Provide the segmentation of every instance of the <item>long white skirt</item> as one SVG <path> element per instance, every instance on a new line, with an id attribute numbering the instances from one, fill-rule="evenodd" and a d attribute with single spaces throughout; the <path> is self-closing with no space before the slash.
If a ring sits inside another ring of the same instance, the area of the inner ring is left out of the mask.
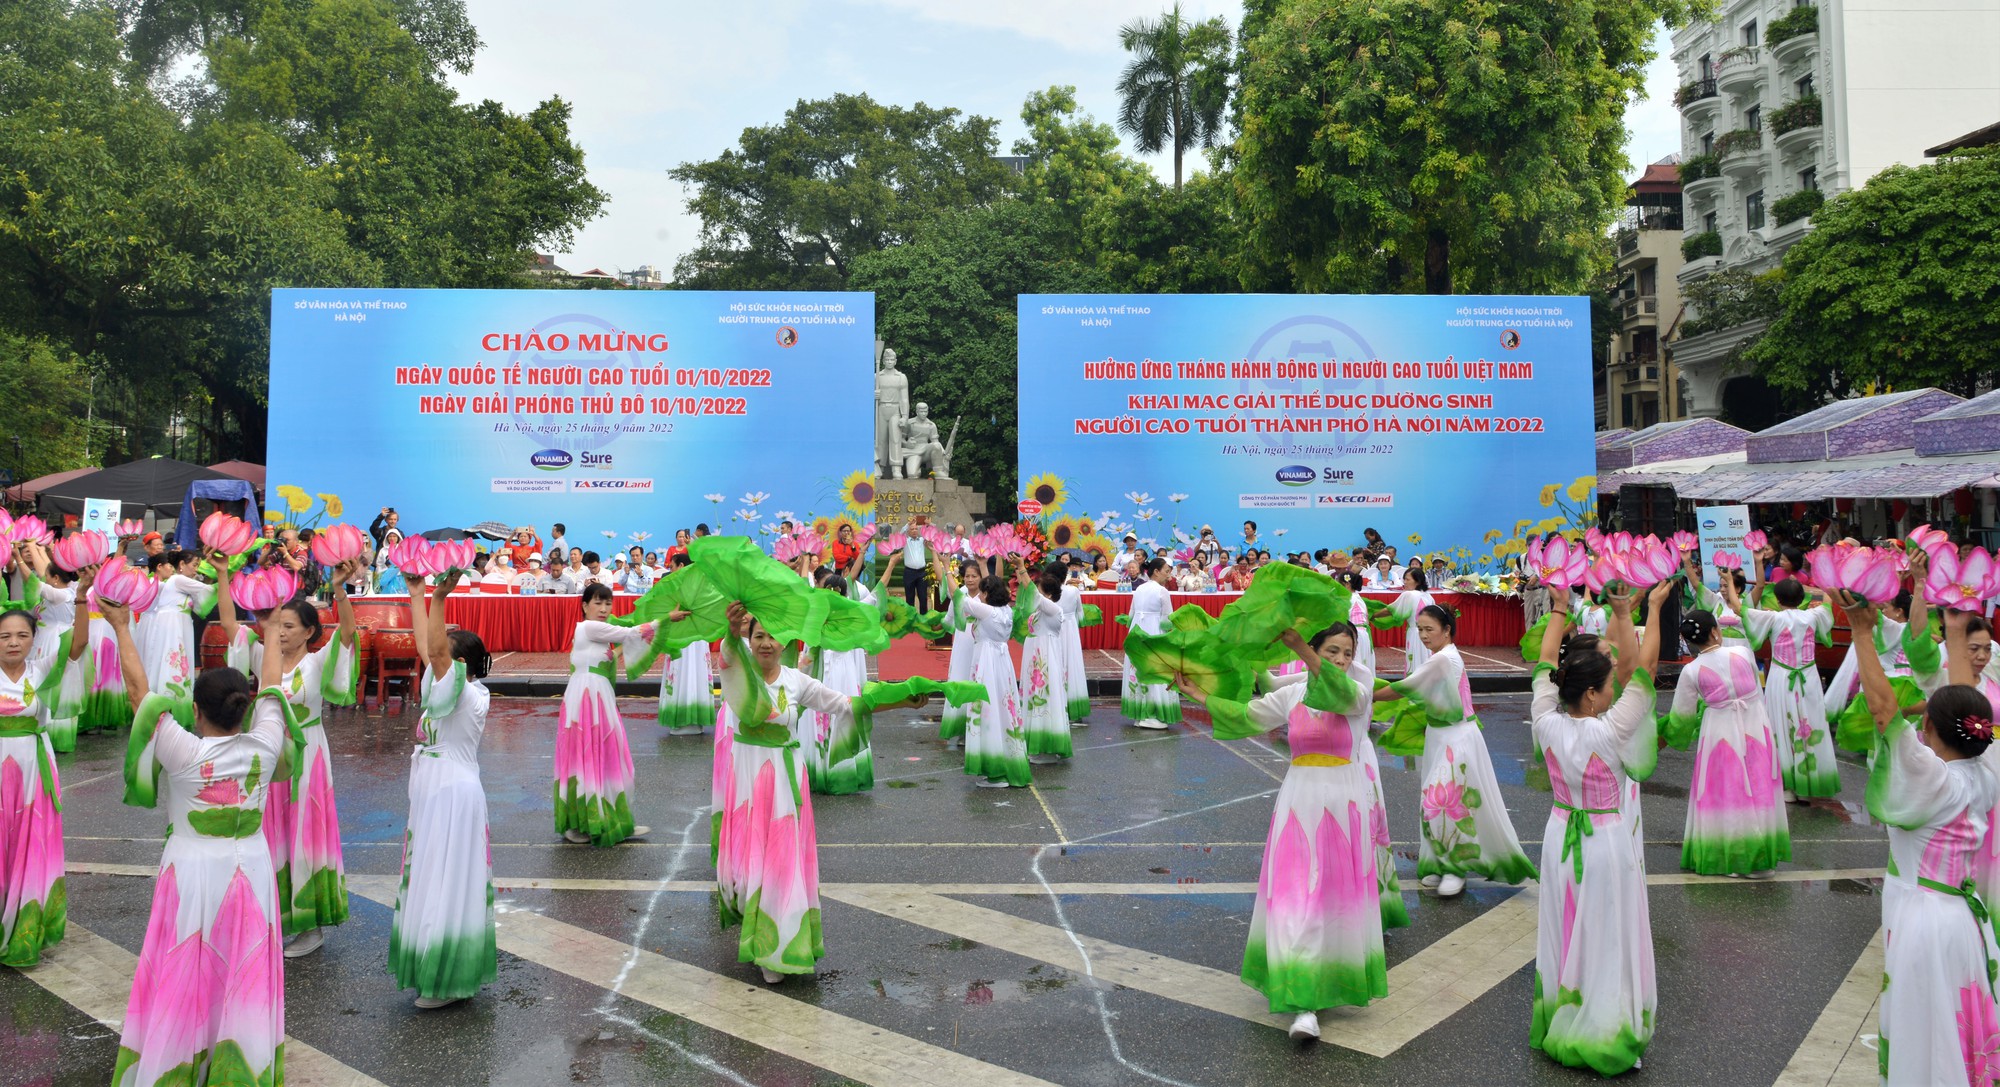
<path id="1" fill-rule="evenodd" d="M 468 998 L 495 978 L 497 961 L 494 902 L 486 798 L 477 766 L 445 756 L 429 756 L 421 751 L 413 756 L 409 786 L 410 811 L 399 894 L 390 937 L 389 966 L 400 988 L 416 988 L 420 997 L 438 999 Z"/>
<path id="2" fill-rule="evenodd" d="M 1622 814 L 1578 816 L 1590 822 L 1589 833 L 1580 834 L 1581 878 L 1577 851 L 1563 857 L 1571 813 L 1559 806 L 1551 811 L 1543 838 L 1537 960 L 1530 1043 L 1564 1065 L 1590 1068 L 1608 1077 L 1627 1070 L 1642 1057 L 1654 1032 L 1657 992 L 1642 843 Z"/>
<path id="3" fill-rule="evenodd" d="M 1072 623 L 1066 624 L 1063 636 L 1063 671 L 1066 695 L 1066 713 L 1072 723 L 1085 721 L 1091 712 L 1084 653 L 1081 643 L 1080 629 Z"/>
<path id="4" fill-rule="evenodd" d="M 808 762 L 808 775 L 812 791 L 821 794 L 844 795 L 871 789 L 874 783 L 872 745 L 864 736 L 857 752 L 836 762 L 831 760 L 831 748 L 837 738 L 832 734 L 837 722 L 832 715 L 814 712 L 810 716 L 815 741 L 803 753 Z M 864 649 L 824 653 L 821 682 L 828 687 L 850 697 L 859 694 L 867 679 L 867 654 Z"/>
<path id="5" fill-rule="evenodd" d="M 657 714 L 658 724 L 681 734 L 697 732 L 714 724 L 716 703 L 711 686 L 708 642 L 695 642 L 684 648 L 677 657 L 667 661 L 662 671 L 662 683 Z"/>
<path id="6" fill-rule="evenodd" d="M 135 640 L 151 692 L 166 695 L 188 709 L 192 709 L 192 682 L 196 667 L 192 617 L 183 609 L 171 611 L 150 612 L 140 617 L 135 634 Z"/>
<path id="7" fill-rule="evenodd" d="M 1064 648 L 1061 634 L 1037 633 L 1029 636 L 1024 646 L 1019 679 L 1026 747 L 1030 755 L 1070 757 L 1073 752 L 1069 731 L 1071 722 L 1068 710 L 1067 682 L 1064 673 Z"/>
<path id="8" fill-rule="evenodd" d="M 1487 747 L 1475 718 L 1428 730 L 1419 766 L 1422 785 L 1419 875 L 1478 875 L 1494 881 L 1517 884 L 1535 877 L 1535 867 L 1523 851 L 1503 801 Z"/>
<path id="9" fill-rule="evenodd" d="M 949 657 L 947 679 L 952 682 L 968 682 L 972 680 L 974 637 L 971 629 L 954 631 Z M 969 707 L 952 706 L 947 701 L 942 712 L 940 737 L 948 740 L 964 736 L 973 708 Z"/>
<path id="10" fill-rule="evenodd" d="M 1879 1003 L 1879 1043 L 1884 1084 L 1967 1085 L 1973 1083 L 1968 1063 L 1983 1062 L 1988 1078 L 2000 1070 L 1994 1066 L 1994 1038 L 2000 1034 L 2000 1020 L 1986 977 L 1986 961 L 2000 962 L 2000 946 L 1995 945 L 1991 929 L 1977 925 L 1965 899 L 1921 888 L 1910 878 L 1891 877 L 1884 883 L 1883 914 L 1885 949 L 1885 980 Z"/>

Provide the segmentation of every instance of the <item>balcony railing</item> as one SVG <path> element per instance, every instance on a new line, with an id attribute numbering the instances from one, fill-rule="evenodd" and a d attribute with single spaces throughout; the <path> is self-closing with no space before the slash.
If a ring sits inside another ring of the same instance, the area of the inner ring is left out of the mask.
<path id="1" fill-rule="evenodd" d="M 1679 88 L 1674 97 L 1675 106 L 1683 110 L 1699 101 L 1716 97 L 1718 93 L 1715 78 L 1705 77 L 1688 82 Z"/>
<path id="2" fill-rule="evenodd" d="M 1629 320 L 1644 316 L 1657 316 L 1657 296 L 1652 294 L 1629 296 L 1622 304 L 1622 319 Z"/>
<path id="3" fill-rule="evenodd" d="M 1768 120 L 1774 136 L 1781 136 L 1795 130 L 1820 126 L 1822 122 L 1822 104 L 1819 96 L 1812 95 L 1799 98 L 1773 112 Z"/>

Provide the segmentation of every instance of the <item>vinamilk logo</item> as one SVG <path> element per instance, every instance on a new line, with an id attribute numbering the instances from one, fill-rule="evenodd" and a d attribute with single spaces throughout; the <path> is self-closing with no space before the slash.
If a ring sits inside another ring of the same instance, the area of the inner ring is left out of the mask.
<path id="1" fill-rule="evenodd" d="M 1312 468 L 1302 465 L 1290 465 L 1278 469 L 1275 474 L 1276 481 L 1286 486 L 1299 487 L 1309 485 L 1317 478 L 1317 474 Z"/>
<path id="2" fill-rule="evenodd" d="M 570 453 L 564 450 L 552 448 L 547 448 L 535 452 L 530 459 L 531 466 L 545 471 L 558 471 L 569 466 L 573 459 Z"/>

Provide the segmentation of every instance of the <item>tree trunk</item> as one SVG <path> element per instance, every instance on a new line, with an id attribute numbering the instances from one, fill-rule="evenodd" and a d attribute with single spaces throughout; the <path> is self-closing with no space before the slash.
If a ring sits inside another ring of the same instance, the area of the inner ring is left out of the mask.
<path id="1" fill-rule="evenodd" d="M 1183 154 L 1183 147 L 1176 137 L 1176 142 L 1174 146 L 1174 189 L 1177 194 L 1181 192 L 1183 168 L 1182 164 Z"/>
<path id="2" fill-rule="evenodd" d="M 1452 286 L 1449 263 L 1450 247 L 1448 236 L 1441 229 L 1433 229 L 1427 233 L 1424 263 L 1425 289 L 1427 294 L 1438 295 L 1448 295 L 1452 293 Z"/>

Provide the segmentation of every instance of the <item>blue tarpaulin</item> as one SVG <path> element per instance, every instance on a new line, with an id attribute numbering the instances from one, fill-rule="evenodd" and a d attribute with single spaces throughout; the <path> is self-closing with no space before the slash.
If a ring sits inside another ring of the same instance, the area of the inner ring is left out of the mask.
<path id="1" fill-rule="evenodd" d="M 257 524 L 256 496 L 252 483 L 238 479 L 208 479 L 191 482 L 184 498 L 175 532 L 175 545 L 184 550 L 197 550 L 199 525 L 195 510 L 195 500 L 202 499 L 214 502 L 233 501 L 247 503 L 241 515 Z"/>

